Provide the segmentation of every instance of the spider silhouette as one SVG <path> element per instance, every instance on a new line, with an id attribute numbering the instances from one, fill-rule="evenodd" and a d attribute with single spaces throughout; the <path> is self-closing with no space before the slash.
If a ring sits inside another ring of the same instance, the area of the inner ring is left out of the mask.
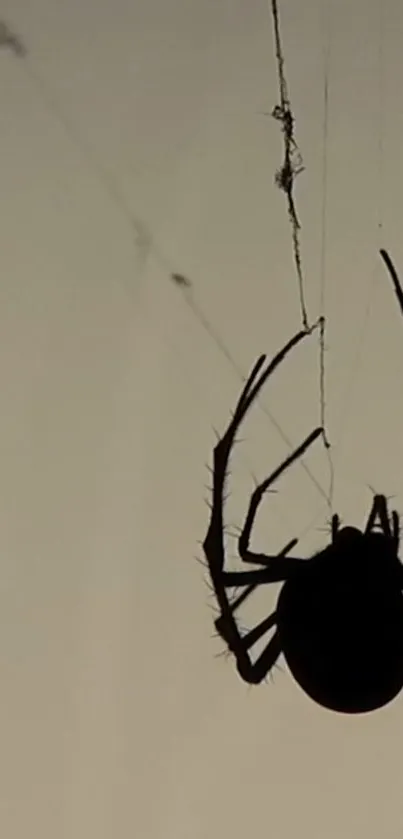
<path id="1" fill-rule="evenodd" d="M 302 442 L 253 492 L 238 544 L 238 551 L 243 562 L 259 566 L 255 570 L 229 571 L 225 568 L 224 524 L 224 491 L 230 455 L 240 425 L 267 380 L 291 350 L 313 330 L 300 331 L 284 346 L 264 369 L 266 356 L 262 355 L 256 363 L 242 391 L 227 430 L 214 448 L 211 518 L 203 546 L 220 613 L 215 623 L 216 629 L 235 657 L 238 671 L 244 681 L 256 684 L 263 681 L 282 653 L 294 679 L 311 699 L 330 710 L 351 714 L 369 712 L 385 705 L 399 693 L 403 685 L 403 566 L 399 559 L 399 515 L 394 509 L 390 514 L 385 495 L 375 495 L 365 528 L 341 527 L 338 515 L 332 516 L 331 541 L 327 547 L 307 559 L 288 556 L 299 540 L 293 539 L 278 553 L 271 555 L 255 553 L 249 547 L 254 520 L 263 496 L 282 474 L 310 448 L 317 439 L 324 436 L 324 429 L 318 426 Z M 258 586 L 283 582 L 274 612 L 245 634 L 240 633 L 236 620 L 236 611 Z M 390 272 L 403 313 L 403 293 L 387 252 L 380 252 Z M 269 631 L 271 636 L 262 652 L 252 661 L 249 650 Z M 228 593 L 241 587 L 241 593 L 231 600 Z"/>

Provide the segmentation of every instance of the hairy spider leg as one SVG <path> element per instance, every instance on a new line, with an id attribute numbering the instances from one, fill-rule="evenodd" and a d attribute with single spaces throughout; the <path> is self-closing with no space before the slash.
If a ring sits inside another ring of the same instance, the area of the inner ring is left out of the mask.
<path id="1" fill-rule="evenodd" d="M 246 518 L 238 543 L 238 551 L 243 561 L 250 563 L 266 566 L 267 572 L 271 572 L 271 583 L 284 578 L 284 559 L 279 558 L 285 554 L 267 555 L 253 552 L 249 550 L 249 543 L 253 526 L 258 508 L 264 495 L 272 484 L 297 460 L 301 458 L 305 452 L 319 436 L 323 436 L 323 427 L 318 427 L 312 432 L 305 439 L 283 462 L 271 475 L 257 486 L 251 497 Z M 290 573 L 296 566 L 301 560 L 296 558 L 288 558 L 287 562 Z M 287 553 L 299 542 L 295 537 L 287 546 Z M 240 572 L 246 579 L 250 576 L 260 572 Z"/>
<path id="2" fill-rule="evenodd" d="M 245 650 L 249 649 L 269 630 L 276 625 L 277 619 L 275 610 L 251 630 L 241 637 L 235 621 L 229 622 L 226 614 L 222 614 L 215 622 L 215 626 L 218 632 L 236 658 L 239 673 L 246 682 L 257 683 L 261 681 L 274 664 L 281 651 L 277 634 L 273 637 L 254 666 L 245 654 Z M 260 579 L 246 586 L 243 592 L 235 599 L 231 601 L 232 615 L 239 607 L 261 583 L 275 582 L 266 575 L 265 579 Z M 278 557 L 285 557 L 287 553 L 294 545 L 294 539 L 283 548 Z M 239 586 L 238 579 L 230 585 Z M 286 577 L 283 571 L 282 580 Z M 229 587 L 230 581 L 225 584 Z"/>
<path id="3" fill-rule="evenodd" d="M 247 380 L 236 405 L 232 420 L 223 436 L 216 445 L 213 452 L 213 497 L 210 521 L 203 547 L 221 614 L 215 625 L 221 635 L 236 658 L 238 671 L 244 680 L 253 683 L 261 682 L 277 659 L 281 651 L 279 638 L 276 632 L 255 663 L 251 661 L 247 650 L 276 622 L 275 612 L 244 637 L 240 635 L 234 616 L 234 611 L 251 593 L 257 585 L 263 582 L 270 582 L 271 569 L 267 568 L 262 571 L 249 572 L 248 582 L 242 581 L 248 587 L 233 603 L 229 602 L 226 589 L 237 585 L 241 582 L 240 575 L 244 572 L 235 572 L 235 578 L 225 577 L 224 566 L 225 559 L 223 510 L 224 506 L 223 497 L 229 459 L 237 431 L 251 406 L 266 381 L 287 355 L 299 342 L 312 333 L 315 325 L 308 330 L 301 330 L 275 355 L 263 373 L 259 374 L 266 359 L 265 355 L 260 356 Z M 321 426 L 310 434 L 306 439 L 260 487 L 261 496 L 271 483 L 315 441 L 324 432 Z M 279 556 L 285 556 L 285 552 L 295 545 L 295 540 L 291 541 Z"/>
<path id="4" fill-rule="evenodd" d="M 231 605 L 232 615 L 258 585 L 284 581 L 295 571 L 301 559 L 285 556 L 298 543 L 297 539 L 291 540 L 279 554 L 271 556 L 251 553 L 248 549 L 250 535 L 259 504 L 270 485 L 295 461 L 300 458 L 318 437 L 324 432 L 321 427 L 314 430 L 292 454 L 264 481 L 257 487 L 252 495 L 247 516 L 239 541 L 241 559 L 266 566 L 261 570 L 232 572 L 223 572 L 223 579 L 225 587 L 247 586 L 246 590 Z M 215 623 L 216 629 L 235 655 L 239 673 L 245 681 L 256 683 L 261 681 L 274 664 L 281 651 L 279 638 L 276 632 L 254 664 L 243 653 L 251 647 L 270 629 L 276 624 L 276 613 L 274 612 L 241 638 L 237 629 L 235 637 L 233 631 L 233 620 L 229 623 L 225 613 Z"/>
<path id="5" fill-rule="evenodd" d="M 233 613 L 260 584 L 276 582 L 267 571 L 259 572 L 223 572 L 226 587 L 239 587 L 239 578 L 241 574 L 245 588 L 241 595 L 236 599 L 231 601 L 231 608 Z M 275 559 L 286 557 L 290 550 L 294 547 L 298 540 L 293 538 L 276 556 Z M 284 580 L 284 570 L 282 576 L 279 576 L 277 581 Z M 281 566 L 284 568 L 284 561 Z M 268 557 L 269 561 L 272 558 Z"/>
<path id="6" fill-rule="evenodd" d="M 397 511 L 393 510 L 391 514 L 391 521 L 389 517 L 386 497 L 383 495 L 375 495 L 372 507 L 370 512 L 365 530 L 366 535 L 374 529 L 377 519 L 379 519 L 381 530 L 386 537 L 392 540 L 397 552 L 399 545 L 399 517 Z M 392 529 L 391 527 L 392 520 Z"/>

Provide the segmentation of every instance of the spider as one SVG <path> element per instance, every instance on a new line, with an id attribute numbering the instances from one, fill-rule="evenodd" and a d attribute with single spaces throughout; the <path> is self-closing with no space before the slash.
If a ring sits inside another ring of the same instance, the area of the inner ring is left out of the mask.
<path id="1" fill-rule="evenodd" d="M 224 501 L 223 497 L 230 454 L 239 428 L 266 381 L 289 353 L 311 330 L 301 330 L 274 357 L 264 370 L 266 356 L 262 355 L 255 364 L 244 386 L 227 429 L 214 448 L 211 516 L 203 547 L 219 610 L 215 627 L 235 658 L 238 671 L 244 681 L 254 684 L 262 682 L 282 653 L 294 679 L 311 699 L 330 710 L 348 714 L 364 713 L 382 707 L 396 696 L 403 686 L 403 565 L 398 558 L 399 542 L 399 517 L 395 510 L 389 513 L 385 495 L 375 495 L 364 530 L 349 526 L 341 527 L 338 514 L 332 516 L 331 543 L 307 560 L 288 555 L 298 542 L 294 537 L 280 552 L 273 555 L 254 553 L 249 547 L 254 520 L 263 495 L 292 464 L 304 455 L 317 439 L 325 436 L 323 427 L 316 427 L 291 454 L 253 492 L 238 543 L 238 550 L 242 561 L 261 568 L 234 572 L 226 570 L 223 525 Z M 274 612 L 245 634 L 241 635 L 235 617 L 238 608 L 259 585 L 283 582 Z M 250 658 L 250 648 L 270 630 L 275 632 L 255 661 Z M 231 601 L 227 591 L 240 588 L 242 592 Z M 398 282 L 383 252 L 398 295 Z M 403 291 L 400 301 L 403 313 Z"/>

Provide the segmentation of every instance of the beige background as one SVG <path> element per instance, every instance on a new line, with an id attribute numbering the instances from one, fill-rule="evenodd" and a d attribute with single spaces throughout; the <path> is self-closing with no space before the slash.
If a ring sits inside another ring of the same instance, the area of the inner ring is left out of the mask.
<path id="1" fill-rule="evenodd" d="M 208 522 L 203 497 L 215 426 L 223 428 L 239 391 L 240 381 L 196 314 L 202 312 L 245 374 L 262 351 L 273 353 L 300 325 L 284 197 L 272 184 L 282 153 L 279 125 L 264 115 L 278 100 L 269 10 L 264 0 L 134 0 L 8 0 L 0 10 L 28 46 L 25 62 L 3 49 L 0 54 L 1 157 L 0 410 L 0 491 L 1 835 L 9 839 L 61 839 L 254 837 L 350 839 L 400 836 L 403 825 L 403 700 L 366 718 L 345 718 L 316 707 L 281 670 L 261 687 L 248 690 L 211 636 L 212 622 L 202 571 L 193 559 Z M 316 315 L 320 290 L 324 45 L 330 43 L 326 276 L 328 420 L 336 472 L 335 507 L 349 523 L 362 524 L 371 504 L 370 486 L 391 496 L 403 512 L 403 324 L 377 250 L 384 243 L 403 273 L 401 197 L 403 116 L 401 105 L 403 10 L 399 0 L 384 1 L 384 60 L 380 63 L 379 3 L 374 0 L 286 0 L 281 4 L 284 44 L 299 144 L 307 167 L 297 186 L 309 307 Z M 255 541 L 268 551 L 300 533 L 303 555 L 325 543 L 328 511 L 320 492 L 298 465 L 265 503 Z M 262 401 L 294 444 L 318 421 L 316 344 L 312 341 L 295 353 L 265 392 Z M 264 477 L 289 450 L 267 415 L 256 405 L 234 463 L 228 519 L 239 524 L 255 475 Z M 323 488 L 328 484 L 327 460 L 319 444 L 306 462 Z M 168 280 L 172 269 L 191 277 L 194 297 L 188 298 Z M 263 609 L 270 610 L 276 591 L 264 593 Z M 382 207 L 383 235 L 377 228 Z"/>

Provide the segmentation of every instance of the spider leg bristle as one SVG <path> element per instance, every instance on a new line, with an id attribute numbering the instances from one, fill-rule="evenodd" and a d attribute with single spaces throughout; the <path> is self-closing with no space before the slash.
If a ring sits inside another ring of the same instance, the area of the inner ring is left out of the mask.
<path id="1" fill-rule="evenodd" d="M 208 597 L 211 598 L 216 598 L 216 594 L 206 574 L 203 574 L 202 578 L 205 588 L 209 589 L 208 590 Z"/>
<path id="2" fill-rule="evenodd" d="M 228 598 L 229 602 L 229 604 L 231 607 L 233 603 L 236 602 L 241 592 L 241 589 L 238 585 L 233 591 L 232 595 Z"/>
<path id="3" fill-rule="evenodd" d="M 242 528 L 238 525 L 236 524 L 232 524 L 234 525 L 230 525 L 233 527 L 236 534 L 237 535 L 239 536 L 242 532 Z"/>
<path id="4" fill-rule="evenodd" d="M 234 614 L 234 607 L 236 604 L 237 600 L 239 596 L 237 593 L 233 593 L 235 594 L 230 598 L 229 599 L 229 606 L 233 616 Z"/>
<path id="5" fill-rule="evenodd" d="M 326 525 L 324 526 L 319 526 L 315 528 L 315 531 L 318 532 L 329 534 L 331 531 L 331 527 L 330 523 L 326 523 Z"/>
<path id="6" fill-rule="evenodd" d="M 378 496 L 382 495 L 386 500 L 387 504 L 397 497 L 399 496 L 395 493 L 396 494 L 390 494 L 380 493 L 377 491 L 375 489 L 372 485 L 368 484 L 366 484 L 367 488 L 369 488 L 371 492 L 374 496 Z"/>
<path id="7" fill-rule="evenodd" d="M 236 538 L 235 534 L 232 532 L 231 531 L 231 525 L 226 525 L 224 528 L 224 534 L 229 537 L 232 538 Z"/>
<path id="8" fill-rule="evenodd" d="M 232 446 L 233 449 L 235 446 L 245 442 L 246 438 L 236 436 L 233 441 Z"/>
<path id="9" fill-rule="evenodd" d="M 216 653 L 214 657 L 222 657 L 229 658 L 232 654 L 230 649 L 226 646 L 218 653 Z M 217 632 L 218 633 L 214 633 L 209 637 L 213 640 L 219 640 L 221 644 L 223 640 L 221 635 Z"/>
<path id="10" fill-rule="evenodd" d="M 230 409 L 229 414 L 231 423 L 233 422 L 239 410 L 239 404 L 236 404 L 238 405 L 234 408 Z"/>
<path id="11" fill-rule="evenodd" d="M 215 597 L 216 595 L 214 587 L 209 579 L 208 580 L 206 576 L 204 576 L 203 580 L 211 595 Z"/>
<path id="12" fill-rule="evenodd" d="M 328 534 L 332 532 L 332 518 L 327 518 L 325 522 L 325 526 L 319 526 L 315 527 L 315 532 L 324 532 Z M 338 521 L 338 525 L 340 529 L 343 525 L 343 521 L 345 521 L 339 516 L 337 517 Z"/>
<path id="13" fill-rule="evenodd" d="M 222 441 L 221 440 L 221 436 L 217 430 L 214 426 L 211 426 L 214 434 L 218 442 Z"/>
<path id="14" fill-rule="evenodd" d="M 265 678 L 266 685 L 270 683 L 273 684 L 274 682 L 274 675 L 271 668 L 268 672 Z M 269 680 L 268 682 L 267 680 L 267 676 Z"/>
<path id="15" fill-rule="evenodd" d="M 223 658 L 227 660 L 228 659 L 231 657 L 231 652 L 227 649 L 225 649 L 220 652 L 215 654 L 214 658 Z"/>
<path id="16" fill-rule="evenodd" d="M 211 579 L 208 569 L 206 569 L 207 573 L 204 577 L 204 580 L 207 587 L 213 596 L 216 597 L 215 587 L 214 586 Z"/>
<path id="17" fill-rule="evenodd" d="M 259 482 L 257 477 L 254 472 L 250 471 L 250 476 L 254 485 L 255 489 L 257 489 L 259 485 Z"/>
<path id="18" fill-rule="evenodd" d="M 209 572 L 209 565 L 206 558 L 195 556 L 193 558 L 202 568 L 205 573 L 205 571 Z"/>

